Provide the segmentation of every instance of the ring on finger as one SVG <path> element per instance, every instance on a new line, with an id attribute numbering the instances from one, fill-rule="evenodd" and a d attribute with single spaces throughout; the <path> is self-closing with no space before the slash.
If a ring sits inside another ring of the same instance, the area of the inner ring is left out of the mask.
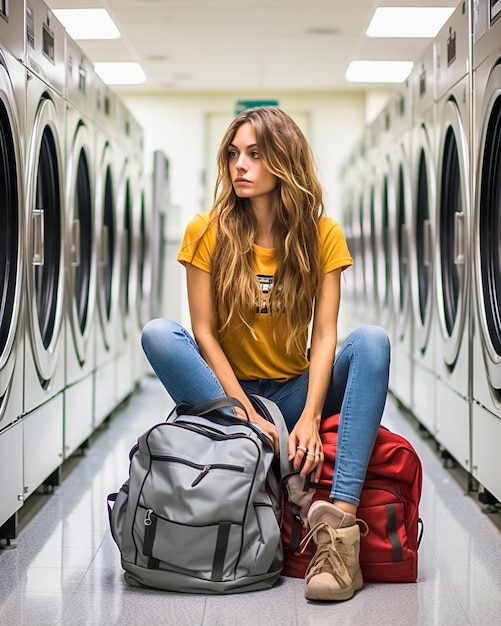
<path id="1" fill-rule="evenodd" d="M 304 453 L 309 454 L 308 451 L 308 449 L 306 447 L 299 445 L 295 448 L 298 450 L 302 450 Z"/>
<path id="2" fill-rule="evenodd" d="M 316 457 L 318 456 L 318 453 L 307 452 L 307 454 L 306 452 L 307 456 Z"/>

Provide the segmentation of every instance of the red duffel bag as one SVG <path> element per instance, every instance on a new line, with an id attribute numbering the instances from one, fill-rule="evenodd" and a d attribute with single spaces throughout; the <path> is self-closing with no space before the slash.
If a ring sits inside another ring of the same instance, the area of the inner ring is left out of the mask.
<path id="1" fill-rule="evenodd" d="M 379 430 L 369 464 L 356 516 L 367 524 L 369 531 L 360 541 L 360 567 L 365 581 L 382 582 L 416 582 L 418 573 L 418 549 L 423 530 L 423 524 L 418 512 L 422 486 L 422 468 L 420 459 L 411 444 L 403 437 L 381 426 Z M 315 547 L 312 541 L 304 552 L 300 552 L 300 544 L 307 531 L 306 516 L 309 507 L 314 500 L 328 500 L 331 488 L 336 452 L 339 414 L 322 420 L 320 431 L 325 458 L 319 483 L 311 483 L 311 475 L 302 479 L 296 471 L 282 477 L 282 512 L 281 529 L 284 552 L 284 567 L 281 575 L 303 578 Z"/>

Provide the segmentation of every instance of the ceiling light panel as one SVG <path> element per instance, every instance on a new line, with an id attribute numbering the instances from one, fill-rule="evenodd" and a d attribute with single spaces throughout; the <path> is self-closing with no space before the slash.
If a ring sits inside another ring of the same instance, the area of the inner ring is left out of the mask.
<path id="1" fill-rule="evenodd" d="M 105 83 L 109 85 L 126 85 L 141 84 L 146 81 L 146 76 L 142 68 L 138 63 L 130 62 L 102 62 L 94 64 L 96 72 Z"/>
<path id="2" fill-rule="evenodd" d="M 378 7 L 366 32 L 367 37 L 402 38 L 434 38 L 455 9 L 450 7 Z"/>
<path id="3" fill-rule="evenodd" d="M 120 32 L 106 9 L 98 8 L 93 9 L 54 9 L 53 13 L 63 25 L 71 37 L 75 40 L 86 40 L 117 39 L 121 36 Z"/>
<path id="4" fill-rule="evenodd" d="M 409 75 L 413 66 L 413 62 L 409 61 L 377 61 L 361 60 L 351 62 L 346 72 L 345 78 L 348 82 L 367 83 L 402 83 Z"/>

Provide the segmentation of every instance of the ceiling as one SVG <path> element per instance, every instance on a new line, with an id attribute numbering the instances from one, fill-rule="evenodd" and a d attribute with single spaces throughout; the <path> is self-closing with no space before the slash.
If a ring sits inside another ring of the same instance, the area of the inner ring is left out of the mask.
<path id="1" fill-rule="evenodd" d="M 51 8 L 106 8 L 122 33 L 118 40 L 78 42 L 91 61 L 135 61 L 141 64 L 147 76 L 146 84 L 126 88 L 135 92 L 190 91 L 237 91 L 270 93 L 287 90 L 341 90 L 370 87 L 346 82 L 344 78 L 348 63 L 353 60 L 416 60 L 430 40 L 424 39 L 369 39 L 364 34 L 377 6 L 456 6 L 459 0 L 346 0 L 258 0 L 238 4 L 233 0 L 45 0 Z"/>

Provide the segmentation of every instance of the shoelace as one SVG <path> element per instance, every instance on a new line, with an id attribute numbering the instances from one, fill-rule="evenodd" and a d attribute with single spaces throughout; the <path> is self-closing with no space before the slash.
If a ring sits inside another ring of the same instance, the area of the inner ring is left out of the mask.
<path id="1" fill-rule="evenodd" d="M 318 523 L 309 530 L 302 540 L 300 544 L 300 553 L 303 553 L 312 539 L 315 540 L 317 535 L 320 530 L 326 530 L 330 537 L 332 543 L 336 543 L 336 534 L 334 529 L 330 525 L 323 521 L 319 521 Z M 367 524 L 364 520 L 357 518 L 355 521 L 364 527 L 364 532 L 361 528 L 360 535 L 361 537 L 365 537 L 369 532 L 369 528 Z M 341 546 L 345 546 L 338 541 L 338 542 Z"/>
<path id="2" fill-rule="evenodd" d="M 334 544 L 327 544 L 319 547 L 314 557 L 314 559 L 308 571 L 308 579 L 321 572 L 328 571 L 338 579 L 342 579 L 346 574 L 346 566 L 341 556 L 334 546 Z"/>
<path id="3" fill-rule="evenodd" d="M 300 547 L 300 553 L 304 552 L 312 539 L 317 543 L 316 539 L 320 531 L 328 532 L 331 542 L 319 545 L 308 573 L 309 578 L 319 572 L 326 567 L 330 568 L 333 574 L 337 574 L 342 577 L 346 572 L 346 565 L 352 565 L 355 561 L 355 551 L 353 546 L 343 544 L 338 538 L 335 530 L 326 522 L 320 521 L 310 529 L 301 542 Z M 361 536 L 365 536 L 370 532 L 367 524 L 364 520 L 356 519 L 365 527 Z"/>

